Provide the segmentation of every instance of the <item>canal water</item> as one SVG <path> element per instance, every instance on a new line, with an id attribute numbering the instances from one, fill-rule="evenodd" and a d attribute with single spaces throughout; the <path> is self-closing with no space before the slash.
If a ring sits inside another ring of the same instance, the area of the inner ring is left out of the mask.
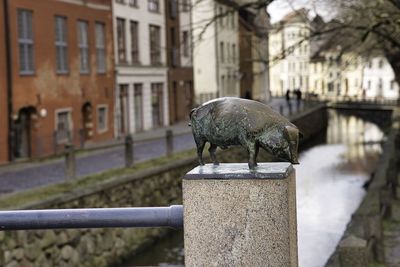
<path id="1" fill-rule="evenodd" d="M 296 165 L 297 187 L 298 244 L 299 252 L 299 267 L 318 267 L 323 266 L 335 249 L 353 213 L 360 203 L 365 193 L 364 186 L 375 169 L 381 152 L 381 143 L 385 137 L 383 131 L 377 125 L 355 116 L 350 113 L 333 110 L 329 110 L 329 118 L 327 130 L 319 136 L 307 147 L 303 148 L 299 156 L 300 165 Z M 183 266 L 184 259 L 183 246 L 183 231 L 178 231 L 158 241 L 154 246 L 140 254 L 134 256 L 122 266 Z"/>

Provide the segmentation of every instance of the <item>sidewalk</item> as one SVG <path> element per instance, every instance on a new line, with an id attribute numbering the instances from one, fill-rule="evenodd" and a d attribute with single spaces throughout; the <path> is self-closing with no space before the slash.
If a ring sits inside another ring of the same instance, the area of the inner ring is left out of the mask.
<path id="1" fill-rule="evenodd" d="M 65 169 L 65 160 L 63 156 L 25 162 L 18 162 L 0 167 L 0 195 L 55 183 L 59 183 L 66 180 Z M 155 129 L 135 134 L 133 134 L 134 146 L 134 162 L 140 162 L 161 156 L 166 154 L 166 143 L 165 136 L 166 130 L 171 129 L 173 132 L 173 151 L 178 152 L 190 149 L 195 148 L 195 143 L 192 136 L 191 129 L 188 125 L 188 120 L 174 125 Z M 87 145 L 76 154 L 76 177 L 81 177 L 106 171 L 112 169 L 125 167 L 125 149 L 123 139 L 114 139 L 109 141 L 97 144 Z M 268 104 L 275 110 L 279 112 L 281 110 L 285 115 L 298 113 L 304 107 L 304 103 L 300 102 L 297 106 L 295 101 L 292 101 L 292 112 L 289 112 L 289 107 L 285 99 L 274 99 Z"/>
<path id="2" fill-rule="evenodd" d="M 150 141 L 156 139 L 164 138 L 166 131 L 170 129 L 173 131 L 173 135 L 180 135 L 184 134 L 191 133 L 191 129 L 188 125 L 188 122 L 180 122 L 174 125 L 163 127 L 158 128 L 136 133 L 132 135 L 135 143 L 145 142 Z M 31 167 L 39 164 L 41 165 L 59 161 L 64 160 L 64 156 L 62 155 L 56 155 L 43 158 L 29 160 L 29 159 L 21 161 L 12 162 L 4 165 L 0 165 L 0 180 L 1 178 L 1 173 L 10 171 L 14 170 L 18 170 Z M 124 138 L 114 138 L 109 140 L 101 142 L 85 144 L 83 148 L 75 150 L 79 153 L 84 153 L 85 155 L 89 155 L 93 153 L 99 153 L 99 150 L 106 150 L 115 148 L 124 144 Z"/>

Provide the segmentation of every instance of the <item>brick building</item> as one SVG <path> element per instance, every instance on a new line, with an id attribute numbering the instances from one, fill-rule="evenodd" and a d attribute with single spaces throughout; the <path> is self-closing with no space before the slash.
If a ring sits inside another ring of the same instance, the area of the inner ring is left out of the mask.
<path id="1" fill-rule="evenodd" d="M 7 92 L 8 88 L 7 77 L 7 71 L 6 48 L 6 43 L 3 41 L 6 40 L 5 31 L 5 26 L 1 26 L 0 29 L 0 46 L 0 70 L 2 70 L 0 73 L 0 127 L 0 164 L 6 162 L 8 159 L 8 111 Z M 1 2 L 0 7 L 0 25 L 5 25 L 5 19 L 4 6 L 5 2 Z"/>
<path id="2" fill-rule="evenodd" d="M 11 150 L 9 154 L 11 159 L 37 157 L 48 155 L 61 151 L 65 143 L 71 142 L 78 146 L 88 142 L 96 142 L 113 138 L 114 78 L 113 67 L 112 16 L 111 0 L 76 0 L 72 1 L 60 0 L 13 0 L 8 2 L 9 25 L 11 65 L 11 89 L 12 111 L 10 115 L 13 123 L 9 126 L 11 133 Z M 3 83 L 4 74 L 0 73 L 0 82 Z M 3 88 L 1 84 L 1 94 L 3 100 Z"/>
<path id="3" fill-rule="evenodd" d="M 193 99 L 194 95 L 193 84 L 192 50 L 191 33 L 191 25 L 189 7 L 189 0 L 183 1 L 178 4 L 178 0 L 165 0 L 166 37 L 167 53 L 168 79 L 169 111 L 170 123 L 174 123 L 179 121 L 188 120 L 188 116 L 193 106 Z"/>

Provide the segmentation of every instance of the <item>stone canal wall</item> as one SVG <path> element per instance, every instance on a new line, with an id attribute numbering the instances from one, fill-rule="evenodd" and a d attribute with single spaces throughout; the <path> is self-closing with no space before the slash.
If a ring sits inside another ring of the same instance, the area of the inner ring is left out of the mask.
<path id="1" fill-rule="evenodd" d="M 157 237 L 164 235 L 169 230 L 158 228 L 126 228 L 124 229 L 103 229 L 27 231 L 20 231 L 0 232 L 0 266 L 12 267 L 23 266 L 49 267 L 54 266 L 91 266 L 99 267 L 117 263 L 134 251 L 139 250 Z M 195 166 L 195 158 L 193 158 L 172 163 L 166 166 L 158 167 L 125 177 L 116 177 L 108 181 L 86 188 L 77 189 L 76 191 L 31 205 L 26 205 L 22 208 L 31 209 L 76 208 L 120 207 L 143 206 L 164 206 L 181 203 L 181 177 L 188 171 Z"/>
<path id="2" fill-rule="evenodd" d="M 125 258 L 142 249 L 158 238 L 164 235 L 171 230 L 156 228 L 120 228 L 122 229 L 46 230 L 0 232 L 0 266 L 11 267 L 29 267 L 34 266 L 41 267 L 64 266 L 99 267 L 115 265 Z M 168 163 L 161 166 L 155 166 L 132 174 L 113 177 L 90 186 L 78 187 L 68 193 L 49 197 L 35 203 L 26 203 L 17 207 L 21 209 L 85 208 L 118 207 L 163 206 L 182 203 L 181 178 L 191 169 L 198 164 L 195 155 L 189 158 Z M 309 139 L 323 129 L 327 122 L 325 106 L 319 106 L 303 114 L 293 117 L 293 122 L 297 124 L 305 136 L 304 141 Z M 217 154 L 221 162 L 247 162 L 247 155 L 244 149 L 239 148 Z M 259 161 L 265 160 L 267 155 L 260 152 Z"/>
<path id="3" fill-rule="evenodd" d="M 385 245 L 385 224 L 389 225 L 391 221 L 396 223 L 400 222 L 400 115 L 400 108 L 397 108 L 392 115 L 392 124 L 388 132 L 387 139 L 383 146 L 383 150 L 376 170 L 367 186 L 367 190 L 366 195 L 358 208 L 354 213 L 335 251 L 328 261 L 325 267 L 369 266 L 399 266 L 399 260 L 394 264 L 390 262 L 391 253 L 387 250 L 391 247 Z"/>

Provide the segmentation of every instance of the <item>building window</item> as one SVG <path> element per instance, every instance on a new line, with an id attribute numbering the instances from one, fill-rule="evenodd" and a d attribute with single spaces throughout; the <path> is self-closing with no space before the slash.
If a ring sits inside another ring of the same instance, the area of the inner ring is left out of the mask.
<path id="1" fill-rule="evenodd" d="M 219 8 L 219 23 L 222 28 L 223 25 L 223 12 L 224 14 L 223 8 L 221 5 Z"/>
<path id="2" fill-rule="evenodd" d="M 118 59 L 119 63 L 125 63 L 126 61 L 126 48 L 125 29 L 125 19 L 117 18 L 117 43 L 118 55 Z"/>
<path id="3" fill-rule="evenodd" d="M 178 0 L 169 0 L 169 14 L 171 19 L 175 19 L 177 17 L 178 11 Z"/>
<path id="4" fill-rule="evenodd" d="M 175 27 L 171 27 L 170 30 L 170 38 L 171 42 L 170 55 L 170 61 L 172 66 L 175 67 L 179 65 L 179 50 L 176 44 L 178 43 L 176 36 L 176 31 Z"/>
<path id="5" fill-rule="evenodd" d="M 151 64 L 160 64 L 161 62 L 161 53 L 160 44 L 161 40 L 160 35 L 160 27 L 158 26 L 150 25 L 149 29 L 150 33 L 150 54 Z"/>
<path id="6" fill-rule="evenodd" d="M 396 81 L 394 80 L 393 79 L 390 83 L 390 90 L 394 90 L 395 89 Z"/>
<path id="7" fill-rule="evenodd" d="M 159 1 L 157 0 L 148 0 L 148 10 L 154 12 L 159 12 Z"/>
<path id="8" fill-rule="evenodd" d="M 97 123 L 97 131 L 100 133 L 107 131 L 108 127 L 107 105 L 99 105 L 97 111 L 98 118 Z"/>
<path id="9" fill-rule="evenodd" d="M 130 25 L 131 41 L 131 57 L 132 63 L 138 63 L 139 61 L 139 48 L 138 35 L 139 37 L 138 30 L 138 22 L 134 21 L 130 21 Z"/>
<path id="10" fill-rule="evenodd" d="M 235 15 L 232 10 L 231 17 L 231 24 L 233 30 L 235 27 Z"/>
<path id="11" fill-rule="evenodd" d="M 378 65 L 380 69 L 383 68 L 384 63 L 382 59 L 380 59 Z"/>
<path id="12" fill-rule="evenodd" d="M 233 62 L 236 62 L 237 58 L 236 57 L 236 45 L 234 44 L 232 44 L 232 56 Z"/>
<path id="13" fill-rule="evenodd" d="M 143 130 L 143 88 L 142 84 L 134 84 L 134 100 L 135 124 L 135 129 L 136 131 L 140 131 Z"/>
<path id="14" fill-rule="evenodd" d="M 129 6 L 134 7 L 138 7 L 138 5 L 137 0 L 129 0 L 128 4 L 129 2 Z"/>
<path id="15" fill-rule="evenodd" d="M 189 10 L 189 0 L 182 0 L 182 12 L 188 12 Z"/>
<path id="16" fill-rule="evenodd" d="M 57 16 L 55 18 L 55 34 L 56 38 L 55 42 L 56 48 L 57 72 L 58 73 L 68 73 L 68 54 L 67 33 L 67 17 Z"/>
<path id="17" fill-rule="evenodd" d="M 89 73 L 89 53 L 88 32 L 88 22 L 84 21 L 78 21 L 78 44 L 79 50 L 80 68 L 80 72 L 83 73 Z"/>
<path id="18" fill-rule="evenodd" d="M 368 81 L 367 84 L 367 89 L 370 90 L 371 88 L 371 81 Z"/>
<path id="19" fill-rule="evenodd" d="M 129 132 L 129 109 L 128 111 L 129 106 L 128 97 L 129 85 L 127 84 L 119 84 L 119 93 L 118 97 L 119 105 L 119 116 L 118 120 L 120 133 L 121 135 L 125 134 Z"/>
<path id="20" fill-rule="evenodd" d="M 220 42 L 220 56 L 222 64 L 224 61 L 224 52 L 225 54 L 224 49 L 224 43 L 222 42 Z"/>
<path id="21" fill-rule="evenodd" d="M 58 144 L 67 142 L 67 141 L 71 140 L 72 128 L 71 111 L 69 110 L 64 110 L 56 112 L 56 132 L 55 137 L 56 135 L 56 141 Z"/>
<path id="22" fill-rule="evenodd" d="M 368 68 L 370 68 L 371 70 L 372 66 L 372 60 L 370 60 L 368 64 Z"/>
<path id="23" fill-rule="evenodd" d="M 227 57 L 227 62 L 231 62 L 231 50 L 230 52 L 231 48 L 230 46 L 229 43 L 226 43 Z"/>
<path id="24" fill-rule="evenodd" d="M 188 57 L 189 55 L 189 32 L 187 31 L 183 31 L 183 55 L 184 57 Z"/>
<path id="25" fill-rule="evenodd" d="M 163 84 L 161 83 L 152 83 L 151 86 L 151 95 L 152 115 L 153 127 L 158 127 L 163 125 L 163 111 L 162 113 L 163 105 Z"/>
<path id="26" fill-rule="evenodd" d="M 117 2 L 115 3 L 125 4 L 125 0 L 114 0 Z"/>
<path id="27" fill-rule="evenodd" d="M 381 90 L 383 89 L 383 82 L 382 78 L 379 78 L 378 83 L 378 89 Z"/>
<path id="28" fill-rule="evenodd" d="M 32 24 L 32 11 L 24 10 L 18 10 L 18 32 L 19 54 L 19 64 L 20 74 L 34 74 L 34 48 Z"/>
<path id="29" fill-rule="evenodd" d="M 224 96 L 225 96 L 225 86 L 226 88 L 225 83 L 225 77 L 223 74 L 221 77 L 221 95 Z"/>
<path id="30" fill-rule="evenodd" d="M 105 36 L 105 24 L 97 22 L 95 25 L 96 41 L 96 47 L 97 67 L 97 72 L 100 73 L 105 73 L 106 71 L 106 57 Z"/>

